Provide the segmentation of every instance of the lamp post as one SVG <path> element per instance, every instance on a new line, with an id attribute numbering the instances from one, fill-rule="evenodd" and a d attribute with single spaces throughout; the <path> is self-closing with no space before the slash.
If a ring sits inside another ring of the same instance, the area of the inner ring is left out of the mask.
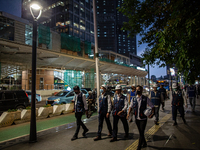
<path id="1" fill-rule="evenodd" d="M 97 29 L 96 13 L 96 0 L 93 0 L 93 11 L 94 25 L 94 30 L 95 44 L 95 57 L 96 71 L 96 75 L 97 89 L 97 97 L 99 96 L 100 92 L 100 80 L 99 65 L 99 59 L 98 44 Z"/>
<path id="2" fill-rule="evenodd" d="M 32 2 L 30 5 L 30 10 L 31 14 L 33 17 L 33 29 L 32 46 L 32 80 L 31 97 L 31 116 L 30 127 L 30 131 L 29 142 L 37 142 L 37 138 L 36 121 L 36 102 L 35 104 L 36 98 L 36 69 L 37 51 L 37 21 L 40 17 L 42 12 L 42 8 L 40 4 L 37 2 Z M 35 16 L 35 11 L 39 12 L 38 13 L 38 16 Z"/>

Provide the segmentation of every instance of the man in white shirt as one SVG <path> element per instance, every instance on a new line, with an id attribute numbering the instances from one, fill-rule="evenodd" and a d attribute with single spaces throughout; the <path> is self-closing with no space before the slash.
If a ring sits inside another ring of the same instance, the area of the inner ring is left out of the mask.
<path id="1" fill-rule="evenodd" d="M 142 96 L 143 88 L 142 86 L 137 86 L 136 89 L 136 97 L 135 99 L 131 101 L 131 105 L 130 105 L 127 117 L 128 120 L 131 111 L 134 109 L 135 119 L 136 124 L 138 128 L 140 134 L 138 147 L 137 150 L 139 150 L 143 147 L 147 147 L 147 144 L 144 135 L 145 130 L 147 122 L 147 117 L 152 118 L 154 114 L 154 106 L 148 97 L 147 97 L 143 95 Z M 144 112 L 147 108 L 147 103 L 152 109 L 152 114 L 148 116 L 145 115 Z"/>
<path id="2" fill-rule="evenodd" d="M 74 89 L 75 95 L 73 100 L 71 101 L 74 102 L 75 112 L 76 121 L 77 125 L 76 131 L 74 135 L 71 140 L 72 140 L 72 141 L 77 139 L 78 137 L 78 135 L 80 128 L 81 125 L 84 131 L 82 134 L 85 138 L 87 132 L 89 131 L 88 129 L 82 121 L 81 119 L 84 112 L 85 110 L 87 117 L 88 115 L 88 107 L 86 102 L 86 98 L 85 94 L 83 94 L 80 90 L 79 86 L 76 86 L 72 89 Z"/>

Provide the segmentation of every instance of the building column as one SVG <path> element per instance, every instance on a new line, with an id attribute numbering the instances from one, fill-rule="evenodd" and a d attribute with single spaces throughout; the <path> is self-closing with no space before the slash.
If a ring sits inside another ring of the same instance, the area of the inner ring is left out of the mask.
<path id="1" fill-rule="evenodd" d="M 84 69 L 83 74 L 83 85 L 82 83 L 83 87 L 84 89 L 85 87 L 86 81 L 85 77 L 85 73 L 86 73 Z"/>
<path id="2" fill-rule="evenodd" d="M 136 86 L 135 76 L 133 76 L 133 84 L 135 84 Z"/>
<path id="3" fill-rule="evenodd" d="M 134 84 L 133 83 L 133 76 L 131 76 L 131 80 L 130 85 Z"/>
<path id="4" fill-rule="evenodd" d="M 138 85 L 141 85 L 141 79 L 142 78 L 138 77 Z"/>

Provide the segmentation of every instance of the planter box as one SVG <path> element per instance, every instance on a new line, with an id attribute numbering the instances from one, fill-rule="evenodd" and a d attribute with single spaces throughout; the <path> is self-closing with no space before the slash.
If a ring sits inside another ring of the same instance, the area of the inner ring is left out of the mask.
<path id="1" fill-rule="evenodd" d="M 53 110 L 52 108 L 52 112 L 50 108 L 51 107 L 40 107 L 38 110 L 38 117 L 39 119 L 48 118 L 50 114 L 51 112 L 51 115 Z"/>
<path id="2" fill-rule="evenodd" d="M 53 108 L 53 116 L 56 116 L 61 114 L 64 110 L 64 105 L 54 105 Z"/>
<path id="3" fill-rule="evenodd" d="M 64 104 L 64 113 L 63 111 L 64 114 L 71 113 L 73 112 L 74 108 L 74 103 L 69 103 L 71 104 Z"/>
<path id="4" fill-rule="evenodd" d="M 78 56 L 78 53 L 77 52 L 73 52 L 74 57 L 75 56 Z"/>
<path id="5" fill-rule="evenodd" d="M 13 112 L 3 112 L 3 113 L 0 117 L 0 127 L 3 127 L 12 125 L 15 119 L 15 113 Z"/>
<path id="6" fill-rule="evenodd" d="M 30 121 L 31 117 L 31 109 L 26 110 L 28 109 L 23 109 L 21 113 L 21 123 L 24 122 Z M 38 116 L 38 108 L 36 108 L 36 116 Z"/>
<path id="7" fill-rule="evenodd" d="M 84 56 L 85 58 L 89 58 L 88 54 L 85 54 Z"/>
<path id="8" fill-rule="evenodd" d="M 61 53 L 63 53 L 67 54 L 67 50 L 63 49 L 61 49 Z"/>
<path id="9" fill-rule="evenodd" d="M 73 55 L 73 51 L 68 50 L 67 53 L 67 54 L 72 55 Z"/>

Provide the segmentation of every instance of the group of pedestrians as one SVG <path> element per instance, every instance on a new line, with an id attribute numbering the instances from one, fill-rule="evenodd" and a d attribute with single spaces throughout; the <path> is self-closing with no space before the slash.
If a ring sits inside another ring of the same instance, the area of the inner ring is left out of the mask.
<path id="1" fill-rule="evenodd" d="M 160 89 L 157 91 L 158 87 L 155 83 L 153 86 L 153 91 L 151 91 L 149 97 L 143 95 L 143 87 L 138 85 L 139 86 L 132 85 L 131 91 L 126 94 L 129 96 L 125 96 L 122 92 L 122 88 L 119 84 L 115 88 L 115 93 L 112 101 L 110 96 L 107 92 L 107 85 L 102 85 L 100 89 L 100 95 L 98 99 L 99 104 L 98 107 L 98 128 L 97 137 L 94 138 L 94 142 L 102 139 L 101 133 L 103 128 L 103 123 L 105 119 L 108 131 L 108 137 L 111 137 L 110 143 L 111 142 L 117 141 L 118 127 L 118 123 L 120 119 L 122 123 L 125 131 L 124 139 L 129 139 L 129 127 L 128 122 L 133 122 L 133 115 L 135 115 L 135 122 L 137 126 L 140 135 L 139 139 L 138 150 L 142 148 L 147 146 L 147 144 L 144 135 L 147 122 L 147 118 L 152 118 L 155 114 L 155 125 L 159 125 L 159 111 L 161 106 L 164 112 L 165 102 L 166 97 L 167 99 L 167 93 L 163 86 L 164 85 L 160 85 Z M 195 99 L 190 97 L 195 95 L 195 89 L 191 86 L 186 88 L 182 91 L 176 83 L 172 85 L 173 90 L 171 96 L 172 113 L 172 117 L 174 121 L 173 125 L 177 125 L 176 116 L 177 118 L 177 110 L 180 114 L 184 123 L 186 123 L 184 116 L 184 104 L 188 104 L 184 100 L 189 97 L 193 111 L 195 108 Z M 89 131 L 88 129 L 81 120 L 82 116 L 84 112 L 88 115 L 88 107 L 86 102 L 86 98 L 85 94 L 81 93 L 79 87 L 75 85 L 74 89 L 75 95 L 73 100 L 75 107 L 75 114 L 77 126 L 75 133 L 71 140 L 76 140 L 78 137 L 78 135 L 81 125 L 83 129 L 82 135 L 85 137 L 87 132 Z M 113 129 L 110 120 L 111 114 L 113 118 Z M 148 106 L 152 108 L 150 110 Z"/>

